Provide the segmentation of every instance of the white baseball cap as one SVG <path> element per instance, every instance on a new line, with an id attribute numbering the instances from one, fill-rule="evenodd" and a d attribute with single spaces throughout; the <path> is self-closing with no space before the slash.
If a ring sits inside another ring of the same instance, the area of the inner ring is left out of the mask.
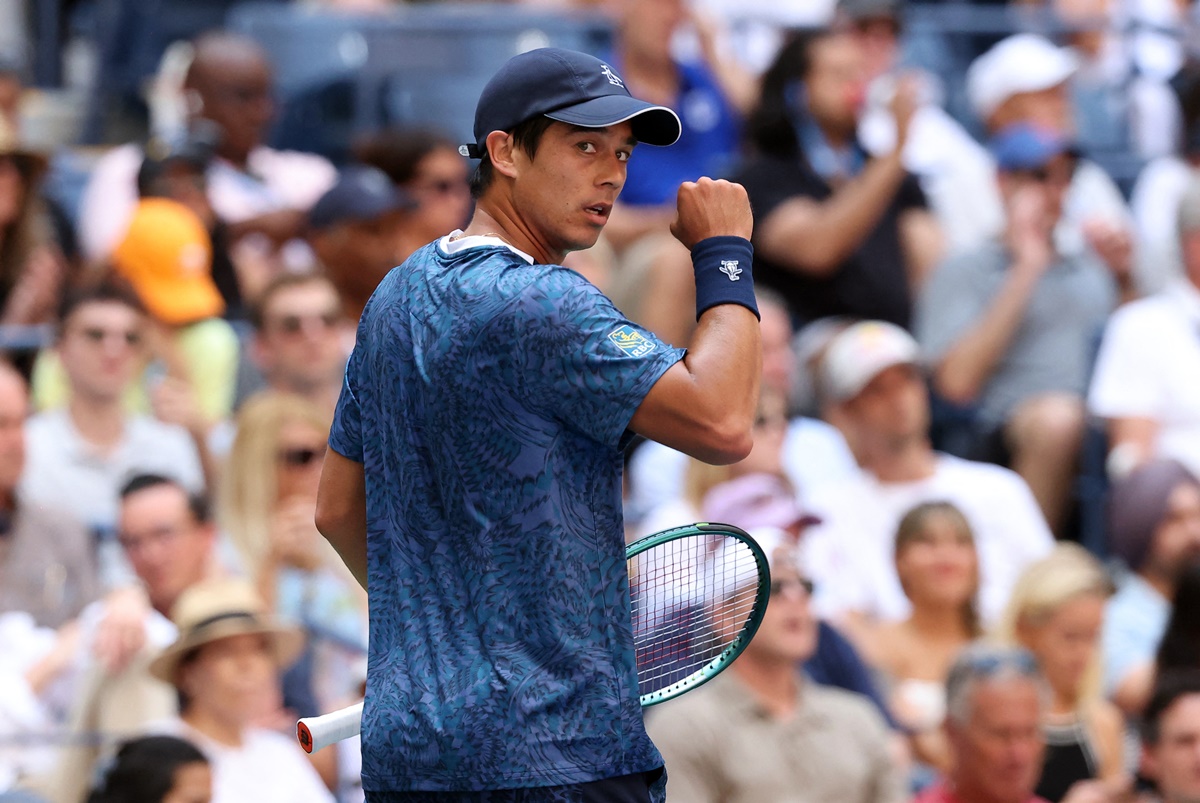
<path id="1" fill-rule="evenodd" d="M 966 92 L 971 105 L 980 118 L 986 120 L 1006 100 L 1015 94 L 1045 90 L 1065 82 L 1078 68 L 1078 60 L 1068 49 L 1058 47 L 1044 37 L 1033 34 L 1017 34 L 1004 39 L 974 61 L 969 67 L 966 77 Z"/>
<path id="2" fill-rule="evenodd" d="M 884 321 L 864 321 L 849 326 L 831 339 L 822 359 L 821 368 L 824 390 L 832 401 L 841 402 L 855 397 L 874 377 L 894 365 L 917 364 L 919 360 L 919 346 L 910 334 L 898 326 Z"/>

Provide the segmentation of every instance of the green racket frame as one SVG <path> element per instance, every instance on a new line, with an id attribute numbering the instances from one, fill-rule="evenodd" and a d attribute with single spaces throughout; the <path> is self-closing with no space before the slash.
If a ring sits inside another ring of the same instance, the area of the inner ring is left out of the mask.
<path id="1" fill-rule="evenodd" d="M 757 566 L 758 580 L 755 602 L 739 633 L 716 657 L 694 672 L 662 689 L 640 695 L 641 706 L 648 707 L 670 700 L 696 688 L 715 677 L 732 663 L 745 649 L 761 624 L 769 597 L 771 579 L 767 557 L 754 538 L 740 528 L 728 524 L 701 522 L 666 530 L 646 536 L 628 545 L 626 551 L 627 561 L 663 544 L 682 539 L 716 535 L 729 537 L 742 542 L 749 548 Z"/>

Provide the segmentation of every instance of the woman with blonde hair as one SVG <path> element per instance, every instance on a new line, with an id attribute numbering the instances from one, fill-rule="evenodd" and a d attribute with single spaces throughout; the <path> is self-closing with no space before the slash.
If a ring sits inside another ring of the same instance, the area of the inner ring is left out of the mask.
<path id="1" fill-rule="evenodd" d="M 1062 800 L 1074 783 L 1096 778 L 1120 789 L 1127 779 L 1122 746 L 1124 723 L 1119 711 L 1102 696 L 1102 672 L 1099 643 L 1105 605 L 1112 592 L 1111 582 L 1102 565 L 1078 544 L 1062 543 L 1047 557 L 1029 566 L 1017 581 L 994 635 L 998 642 L 1026 647 L 1035 657 L 1051 691 L 1052 700 L 1044 727 L 1047 746 L 1043 772 L 1035 793 L 1050 802 Z"/>
<path id="2" fill-rule="evenodd" d="M 218 496 L 218 521 L 238 554 L 243 569 L 273 612 L 304 625 L 325 649 L 317 649 L 314 682 L 317 706 L 324 707 L 341 698 L 359 681 L 343 657 L 366 645 L 366 596 L 314 525 L 316 498 L 330 423 L 330 415 L 303 397 L 268 390 L 247 400 L 236 418 L 237 432 L 222 475 Z"/>
<path id="3" fill-rule="evenodd" d="M 950 502 L 934 501 L 919 504 L 902 516 L 894 540 L 894 559 L 901 586 L 911 605 L 911 614 L 903 621 L 861 625 L 853 630 L 868 661 L 882 673 L 892 714 L 909 735 L 914 756 L 920 763 L 945 771 L 950 758 L 941 728 L 945 710 L 944 682 L 959 651 L 981 633 L 976 605 L 980 581 L 978 556 L 973 532 L 963 513 Z"/>

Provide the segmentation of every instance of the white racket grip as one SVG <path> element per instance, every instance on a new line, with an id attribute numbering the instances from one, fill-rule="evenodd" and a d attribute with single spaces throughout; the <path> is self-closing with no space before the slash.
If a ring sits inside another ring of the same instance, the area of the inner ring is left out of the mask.
<path id="1" fill-rule="evenodd" d="M 303 718 L 297 722 L 297 738 L 302 748 L 308 753 L 314 753 L 338 741 L 360 734 L 363 703 L 359 702 L 355 705 L 319 716 Z"/>

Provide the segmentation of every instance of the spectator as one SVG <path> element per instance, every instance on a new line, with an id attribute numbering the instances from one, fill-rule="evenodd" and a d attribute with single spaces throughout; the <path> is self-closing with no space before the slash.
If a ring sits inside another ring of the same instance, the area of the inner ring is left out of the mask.
<path id="1" fill-rule="evenodd" d="M 56 628 L 77 615 L 98 593 L 97 573 L 88 531 L 60 509 L 28 500 L 19 490 L 26 464 L 26 438 L 24 430 L 29 404 L 25 381 L 11 365 L 0 361 L 0 612 L 25 611 L 42 627 Z"/>
<path id="2" fill-rule="evenodd" d="M 253 725 L 277 689 L 278 672 L 292 662 L 303 647 L 303 634 L 274 621 L 248 584 L 229 580 L 198 583 L 182 595 L 171 614 L 180 635 L 150 666 L 152 675 L 175 686 L 180 698 L 180 719 L 162 725 L 164 730 L 194 742 L 211 761 L 213 777 L 213 803 L 243 803 L 249 799 L 261 803 L 314 803 L 334 800 L 294 739 Z"/>
<path id="3" fill-rule="evenodd" d="M 905 171 L 901 159 L 915 105 L 914 86 L 904 81 L 891 104 L 898 125 L 895 151 L 871 160 L 855 137 L 866 77 L 863 53 L 857 40 L 849 34 L 825 31 L 799 36 L 787 44 L 763 78 L 761 100 L 748 121 L 748 139 L 755 152 L 738 175 L 755 207 L 756 279 L 782 293 L 801 326 L 822 317 L 842 315 L 881 319 L 908 327 L 912 292 L 930 266 L 928 240 L 936 228 L 916 179 Z"/>
<path id="4" fill-rule="evenodd" d="M 400 255 L 410 253 L 426 243 L 417 241 L 409 218 L 414 201 L 392 184 L 385 173 L 373 167 L 351 166 L 342 171 L 335 185 L 316 202 L 310 213 L 308 239 L 318 259 L 340 294 L 343 313 L 357 323 L 369 298 L 385 275 L 398 264 Z"/>
<path id="5" fill-rule="evenodd" d="M 1110 474 L 1116 476 L 1154 458 L 1174 458 L 1200 475 L 1200 342 L 1195 335 L 1200 318 L 1200 176 L 1192 176 L 1179 204 L 1177 227 L 1185 274 L 1158 294 L 1124 306 L 1113 315 L 1106 328 L 1097 359 L 1088 399 L 1089 411 L 1107 422 Z"/>
<path id="6" fill-rule="evenodd" d="M 797 503 L 795 491 L 777 471 L 773 473 L 748 473 L 717 484 L 705 494 L 701 507 L 702 519 L 706 521 L 732 523 L 749 531 L 753 537 L 769 540 L 777 536 L 771 530 L 782 530 L 794 539 L 802 538 L 805 528 L 820 523 L 818 518 L 804 511 Z M 803 665 L 804 673 L 816 683 L 839 688 L 867 696 L 891 725 L 890 713 L 867 666 L 851 643 L 834 627 L 823 621 L 817 621 L 817 647 Z"/>
<path id="7" fill-rule="evenodd" d="M 137 733 L 150 722 L 174 715 L 177 703 L 172 689 L 149 675 L 149 662 L 178 635 L 168 614 L 185 589 L 220 573 L 216 547 L 217 539 L 205 498 L 192 495 L 176 481 L 160 475 L 144 474 L 133 477 L 121 487 L 118 541 L 141 589 L 123 591 L 88 607 L 80 617 L 77 645 L 57 668 L 53 679 L 67 698 L 64 715 L 67 734 L 78 736 L 99 733 L 125 737 Z M 55 800 L 79 800 L 85 791 L 91 769 L 103 754 L 102 746 L 80 738 L 64 747 L 51 782 Z"/>
<path id="8" fill-rule="evenodd" d="M 88 796 L 86 803 L 199 803 L 209 803 L 212 795 L 212 773 L 208 759 L 190 742 L 171 736 L 147 736 L 128 741 L 118 750 L 114 762 L 105 773 L 102 781 Z"/>
<path id="9" fill-rule="evenodd" d="M 134 472 L 159 473 L 176 478 L 188 488 L 199 492 L 204 486 L 203 472 L 195 443 L 185 429 L 124 411 L 123 403 L 140 365 L 148 321 L 136 297 L 112 285 L 103 285 L 69 292 L 61 309 L 56 352 L 66 378 L 67 394 L 65 407 L 38 413 L 27 424 L 28 464 L 20 489 L 24 497 L 70 512 L 91 529 L 98 542 L 100 578 L 106 587 L 114 587 L 130 577 L 112 537 L 116 522 L 119 485 Z"/>
<path id="10" fill-rule="evenodd" d="M 1156 676 L 1179 670 L 1200 670 L 1200 560 L 1186 569 L 1178 581 L 1172 602 L 1171 613 L 1156 653 L 1155 670 Z"/>
<path id="11" fill-rule="evenodd" d="M 763 394 L 773 396 L 783 409 L 771 408 L 771 414 L 787 416 L 781 456 L 783 471 L 800 496 L 805 497 L 823 483 L 841 481 L 857 473 L 857 467 L 841 432 L 820 419 L 792 414 L 798 360 L 793 345 L 793 334 L 786 303 L 780 295 L 766 288 L 755 288 L 761 317 L 760 326 L 763 357 L 762 382 Z M 632 488 L 632 507 L 636 512 L 646 511 L 665 500 L 678 498 L 682 492 L 688 462 L 685 455 L 655 442 L 646 442 L 637 447 L 632 458 L 628 474 Z M 765 421 L 769 428 L 773 421 Z"/>
<path id="12" fill-rule="evenodd" d="M 1053 531 L 1061 532 L 1065 527 L 1086 421 L 1084 399 L 1090 369 L 1092 344 L 1119 297 L 1133 295 L 1131 262 L 1105 263 L 1089 253 L 1065 254 L 1056 251 L 1053 229 L 1062 216 L 1063 200 L 1078 160 L 1070 143 L 1052 130 L 1017 124 L 1001 131 L 991 143 L 1006 213 L 1006 230 L 1001 240 L 966 250 L 942 263 L 928 282 L 919 301 L 916 328 L 925 360 L 931 365 L 933 387 L 949 403 L 977 409 L 976 457 L 1010 466 L 1027 482 Z"/>
<path id="13" fill-rule="evenodd" d="M 1079 64 L 1071 53 L 1034 34 L 1017 34 L 1003 40 L 973 62 L 967 72 L 967 95 L 989 138 L 1016 123 L 1031 124 L 1052 130 L 1069 140 L 1075 138 L 1068 84 Z M 1089 247 L 1107 263 L 1126 262 L 1130 257 L 1132 246 L 1130 214 L 1118 187 L 1101 167 L 1088 159 L 1080 159 L 1064 197 L 1062 218 L 1055 230 L 1055 247 L 1061 255 L 1074 255 Z M 972 184 L 963 190 L 973 202 L 963 206 L 953 227 L 956 242 L 978 245 L 1001 235 L 1005 228 L 1005 210 L 996 181 L 964 173 L 960 178 Z"/>
<path id="14" fill-rule="evenodd" d="M 1184 112 L 1181 147 L 1174 152 L 1160 155 L 1146 163 L 1139 173 L 1130 198 L 1130 204 L 1136 227 L 1139 286 L 1147 294 L 1161 292 L 1184 274 L 1180 244 L 1179 215 L 1179 202 L 1194 180 L 1195 171 L 1200 165 L 1200 61 L 1193 60 L 1182 67 L 1170 83 L 1176 94 L 1176 103 Z"/>
<path id="15" fill-rule="evenodd" d="M 236 550 L 246 576 L 252 580 L 268 609 L 291 621 L 301 622 L 319 635 L 332 636 L 333 642 L 309 650 L 293 672 L 285 677 L 285 690 L 290 702 L 303 715 L 313 715 L 354 693 L 360 680 L 351 661 L 365 649 L 367 632 L 366 596 L 314 524 L 317 494 L 332 414 L 296 396 L 268 391 L 249 400 L 238 414 L 236 436 L 226 464 L 219 500 L 220 521 Z"/>
<path id="16" fill-rule="evenodd" d="M 943 238 L 951 253 L 974 243 L 960 242 L 956 224 L 967 208 L 972 209 L 977 199 L 966 193 L 973 183 L 963 179 L 967 176 L 978 176 L 976 183 L 988 181 L 993 171 L 991 160 L 987 152 L 964 128 L 940 106 L 942 92 L 936 75 L 900 66 L 904 43 L 903 4 L 898 0 L 839 0 L 834 24 L 856 38 L 866 55 L 868 83 L 858 134 L 866 150 L 877 157 L 883 157 L 895 149 L 896 123 L 889 106 L 900 82 L 907 76 L 917 85 L 917 107 L 909 127 L 907 142 L 901 155 L 905 168 L 919 177 L 931 208 L 938 220 L 943 237 L 932 241 L 939 246 Z"/>
<path id="17" fill-rule="evenodd" d="M 1113 789 L 1129 787 L 1123 752 L 1124 719 L 1118 709 L 1102 697 L 1100 650 L 1100 634 L 1105 606 L 1111 592 L 1111 584 L 1101 564 L 1077 544 L 1065 543 L 1044 559 L 1028 567 L 1017 583 L 995 635 L 1000 642 L 1026 648 L 1033 654 L 1052 694 L 1044 718 L 1043 731 L 1047 747 L 1037 794 L 1050 801 L 1061 801 L 1076 782 L 1101 778 Z"/>
<path id="18" fill-rule="evenodd" d="M 383 170 L 397 187 L 418 204 L 409 217 L 414 240 L 420 245 L 430 242 L 465 226 L 469 218 L 472 205 L 469 186 L 469 164 L 458 153 L 456 143 L 443 135 L 426 129 L 388 129 L 361 140 L 353 150 L 356 161 Z M 406 259 L 408 254 L 399 254 L 399 261 Z"/>
<path id="19" fill-rule="evenodd" d="M 229 238 L 237 243 L 232 252 L 242 297 L 251 302 L 267 280 L 285 266 L 301 267 L 312 259 L 298 239 L 304 228 L 308 209 L 336 178 L 335 169 L 324 159 L 313 155 L 273 150 L 263 144 L 274 113 L 271 69 L 263 49 L 249 37 L 221 31 L 201 35 L 193 43 L 194 54 L 184 84 L 188 113 L 189 136 L 211 136 L 216 142 L 215 157 L 207 171 L 209 199 L 217 217 L 234 228 Z M 93 261 L 105 259 L 122 237 L 136 203 L 136 175 L 144 157 L 140 146 L 129 144 L 113 150 L 98 161 L 84 194 L 79 220 L 81 245 L 86 256 Z"/>
<path id="20" fill-rule="evenodd" d="M 769 556 L 772 574 L 771 598 L 760 628 L 737 661 L 725 672 L 700 689 L 655 709 L 647 719 L 647 729 L 663 756 L 669 773 L 668 800 L 690 803 L 721 801 L 728 803 L 789 800 L 802 789 L 805 801 L 903 801 L 904 779 L 891 760 L 887 725 L 863 697 L 812 683 L 799 672 L 797 664 L 811 656 L 817 645 L 817 622 L 810 609 L 811 582 L 802 572 L 791 536 L 774 529 L 775 538 L 758 538 Z"/>
<path id="21" fill-rule="evenodd" d="M 975 645 L 963 650 L 951 668 L 946 683 L 947 716 L 945 726 L 951 757 L 951 769 L 942 780 L 919 794 L 913 803 L 1045 803 L 1033 793 L 1041 770 L 1044 743 L 1040 727 L 1044 706 L 1042 701 L 1044 685 L 1032 655 L 1022 650 Z"/>
<path id="22" fill-rule="evenodd" d="M 187 427 L 198 444 L 204 443 L 207 431 L 213 424 L 228 417 L 232 407 L 237 365 L 237 336 L 227 322 L 220 317 L 226 305 L 212 277 L 212 243 L 200 219 L 184 203 L 158 197 L 140 200 L 127 232 L 111 257 L 117 273 L 129 282 L 157 327 L 158 347 L 167 370 L 166 386 L 151 388 L 151 399 L 160 418 Z"/>
<path id="23" fill-rule="evenodd" d="M 1147 708 L 1142 723 L 1142 767 L 1145 775 L 1153 779 L 1160 803 L 1190 803 L 1200 799 L 1200 671 L 1194 670 L 1165 676 L 1159 683 Z"/>
<path id="24" fill-rule="evenodd" d="M 976 603 L 979 587 L 979 563 L 972 529 L 961 511 L 950 503 L 933 501 L 919 504 L 903 515 L 896 530 L 894 552 L 897 577 L 913 611 L 904 621 L 881 623 L 869 629 L 861 642 L 866 657 L 883 674 L 893 715 L 910 738 L 914 756 L 924 764 L 946 771 L 949 759 L 941 727 L 945 716 L 944 684 L 949 669 L 961 649 L 981 634 Z"/>
<path id="25" fill-rule="evenodd" d="M 1154 676 L 1153 660 L 1170 615 L 1170 604 L 1183 574 L 1200 560 L 1200 481 L 1176 461 L 1158 460 L 1146 464 L 1112 485 L 1109 502 L 1110 545 L 1113 553 L 1130 569 L 1106 608 L 1102 637 L 1106 694 L 1128 715 L 1138 715 L 1150 694 Z"/>
<path id="26" fill-rule="evenodd" d="M 337 290 L 328 278 L 320 274 L 284 274 L 269 283 L 251 310 L 251 320 L 255 332 L 251 348 L 253 360 L 261 371 L 268 389 L 303 397 L 331 415 L 341 389 L 344 370 L 353 340 L 353 324 L 342 312 Z"/>
<path id="27" fill-rule="evenodd" d="M 0 118 L 0 325 L 24 325 L 50 322 L 67 276 L 65 260 L 54 240 L 53 230 L 37 191 L 48 164 L 43 156 L 20 146 L 16 139 L 15 129 Z"/>
<path id="28" fill-rule="evenodd" d="M 935 453 L 929 444 L 929 402 L 925 382 L 918 368 L 918 345 L 906 332 L 891 324 L 869 320 L 851 326 L 832 338 L 821 363 L 821 386 L 828 399 L 827 414 L 846 435 L 862 470 L 850 480 L 819 486 L 807 504 L 825 523 L 810 530 L 805 545 L 818 587 L 816 601 L 818 612 L 848 624 L 863 620 L 902 620 L 911 613 L 891 559 L 894 536 L 902 515 L 923 501 L 949 501 L 964 513 L 975 535 L 981 578 L 979 602 L 982 623 L 994 622 L 1022 568 L 1050 551 L 1054 541 L 1027 485 L 1009 469 Z"/>

